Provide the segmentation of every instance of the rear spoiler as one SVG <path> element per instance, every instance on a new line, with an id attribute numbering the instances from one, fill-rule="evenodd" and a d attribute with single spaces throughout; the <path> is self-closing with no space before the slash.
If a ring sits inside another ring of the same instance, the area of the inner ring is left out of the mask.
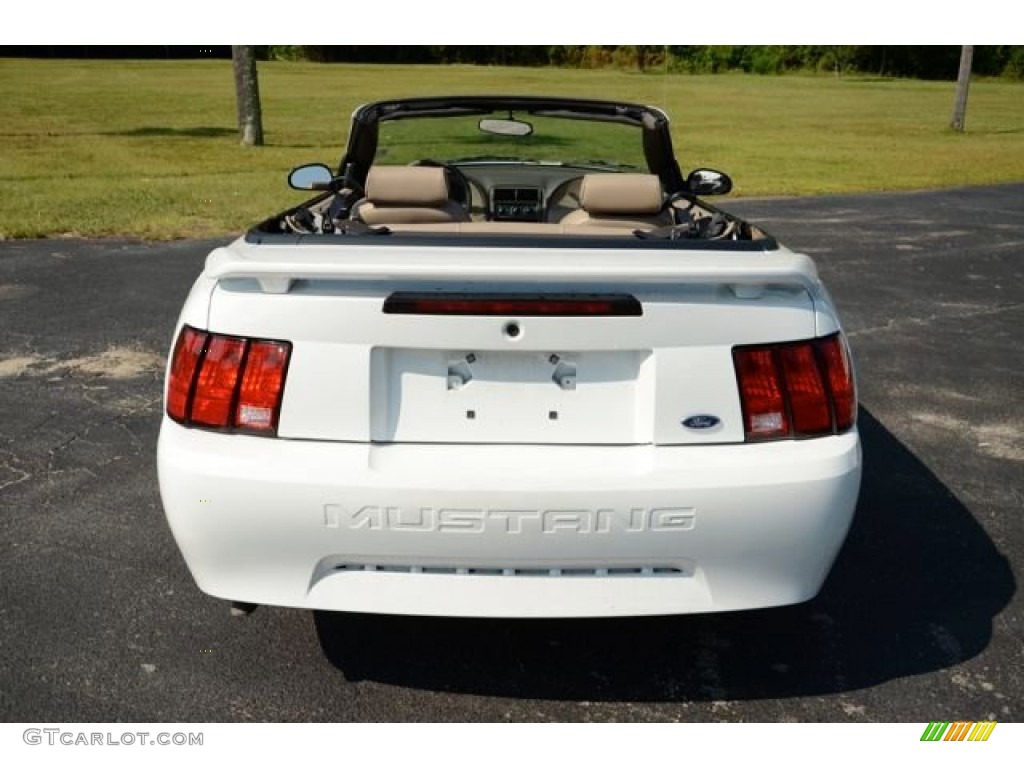
<path id="1" fill-rule="evenodd" d="M 501 283 L 567 282 L 594 285 L 651 283 L 726 284 L 741 298 L 756 298 L 767 285 L 797 285 L 816 297 L 822 290 L 815 265 L 808 257 L 784 249 L 754 252 L 532 248 L 498 248 L 382 246 L 363 248 L 349 244 L 314 248 L 268 245 L 250 246 L 243 244 L 215 249 L 206 259 L 205 276 L 220 281 L 239 278 L 256 279 L 265 293 L 288 293 L 296 280 L 404 281 L 443 281 Z"/>

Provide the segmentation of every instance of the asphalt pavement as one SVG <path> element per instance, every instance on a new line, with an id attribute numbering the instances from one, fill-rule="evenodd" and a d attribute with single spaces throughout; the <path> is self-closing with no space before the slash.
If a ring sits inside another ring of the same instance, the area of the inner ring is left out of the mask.
<path id="1" fill-rule="evenodd" d="M 196 589 L 165 524 L 157 492 L 155 461 L 163 363 L 179 308 L 209 249 L 222 241 L 154 243 L 62 239 L 0 242 L 0 718 L 7 721 L 602 721 L 647 720 L 844 721 L 1019 720 L 1024 712 L 1024 607 L 1017 587 L 1024 540 L 1024 184 L 904 194 L 734 201 L 723 203 L 815 259 L 841 311 L 858 366 L 866 473 L 854 526 L 821 595 L 805 605 L 756 612 L 642 619 L 530 621 L 435 619 L 319 613 L 265 607 L 242 619 Z"/>

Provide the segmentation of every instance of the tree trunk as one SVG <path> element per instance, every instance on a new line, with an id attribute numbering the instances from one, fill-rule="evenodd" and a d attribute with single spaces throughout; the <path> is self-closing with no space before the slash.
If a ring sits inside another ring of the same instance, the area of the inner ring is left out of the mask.
<path id="1" fill-rule="evenodd" d="M 260 100 L 254 46 L 232 46 L 232 55 L 236 93 L 238 122 L 240 143 L 245 146 L 260 146 L 264 143 Z"/>
<path id="2" fill-rule="evenodd" d="M 973 51 L 973 46 L 962 46 L 961 56 L 954 108 L 950 124 L 951 129 L 960 132 L 964 132 L 969 85 L 972 67 Z"/>

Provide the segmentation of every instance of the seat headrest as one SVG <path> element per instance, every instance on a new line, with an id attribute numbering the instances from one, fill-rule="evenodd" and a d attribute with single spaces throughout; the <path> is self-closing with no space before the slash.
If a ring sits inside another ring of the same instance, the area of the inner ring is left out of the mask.
<path id="1" fill-rule="evenodd" d="M 662 210 L 663 198 L 660 179 L 656 175 L 636 173 L 602 173 L 584 175 L 580 192 L 580 204 L 589 214 L 606 215 L 656 215 Z"/>
<path id="2" fill-rule="evenodd" d="M 416 206 L 440 206 L 449 201 L 448 187 L 444 168 L 425 166 L 375 166 L 369 170 L 365 187 L 366 198 L 376 204 Z"/>

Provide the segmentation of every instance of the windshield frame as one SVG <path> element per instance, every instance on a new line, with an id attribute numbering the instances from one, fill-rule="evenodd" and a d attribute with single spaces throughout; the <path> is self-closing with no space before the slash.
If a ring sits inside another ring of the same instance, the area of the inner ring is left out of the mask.
<path id="1" fill-rule="evenodd" d="M 346 150 L 339 164 L 338 173 L 364 184 L 366 175 L 376 159 L 381 123 L 415 118 L 470 116 L 484 116 L 503 111 L 517 112 L 524 116 L 551 117 L 617 123 L 639 127 L 644 160 L 649 172 L 658 176 L 669 194 L 683 189 L 683 177 L 673 152 L 667 115 L 661 109 L 630 103 L 550 97 L 516 96 L 452 96 L 402 99 L 375 102 L 361 106 L 353 112 L 351 129 Z"/>

